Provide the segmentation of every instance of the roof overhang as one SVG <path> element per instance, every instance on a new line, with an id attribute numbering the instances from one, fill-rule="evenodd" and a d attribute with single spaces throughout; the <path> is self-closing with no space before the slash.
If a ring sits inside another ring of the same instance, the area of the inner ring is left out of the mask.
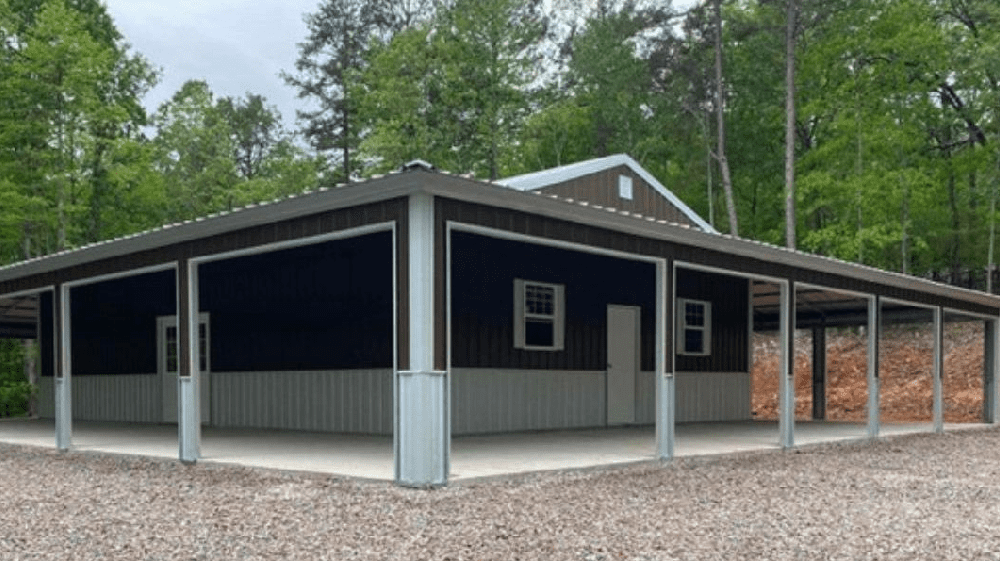
<path id="1" fill-rule="evenodd" d="M 519 191 L 466 177 L 432 171 L 416 165 L 405 172 L 392 174 L 337 188 L 312 192 L 265 204 L 253 205 L 240 209 L 132 235 L 14 264 L 0 268 L 0 283 L 33 275 L 52 272 L 83 264 L 210 237 L 255 226 L 283 221 L 331 210 L 342 209 L 424 193 L 453 200 L 507 209 L 626 234 L 764 262 L 783 264 L 797 269 L 841 276 L 908 291 L 914 291 L 1000 310 L 1000 297 L 980 292 L 949 286 L 918 278 L 724 235 L 703 232 L 697 229 L 582 202 L 571 202 L 553 195 Z"/>

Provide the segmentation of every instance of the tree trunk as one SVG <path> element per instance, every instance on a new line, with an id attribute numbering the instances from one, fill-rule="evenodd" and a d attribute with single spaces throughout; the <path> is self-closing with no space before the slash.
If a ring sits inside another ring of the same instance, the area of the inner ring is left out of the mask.
<path id="1" fill-rule="evenodd" d="M 903 194 L 901 224 L 902 229 L 901 240 L 901 272 L 904 274 L 909 274 L 909 268 L 910 254 L 909 250 L 910 240 L 909 230 L 910 208 L 910 193 L 909 186 L 904 174 L 902 181 L 903 185 Z"/>
<path id="2" fill-rule="evenodd" d="M 709 223 L 714 229 L 715 225 L 715 210 L 714 191 L 713 187 L 714 179 L 712 171 L 712 155 L 710 133 L 710 114 L 706 108 L 703 123 L 703 128 L 705 136 L 706 156 L 706 182 L 708 202 Z"/>
<path id="3" fill-rule="evenodd" d="M 957 195 L 956 180 L 954 170 L 951 164 L 951 154 L 947 156 L 949 163 L 948 190 L 952 229 L 951 259 L 951 266 L 954 270 L 961 266 L 960 257 L 961 251 L 961 221 L 959 213 Z"/>
<path id="4" fill-rule="evenodd" d="M 992 279 L 995 266 L 995 258 L 994 253 L 995 245 L 996 223 L 996 204 L 998 183 L 1000 183 L 1000 152 L 998 152 L 997 167 L 997 173 L 994 178 L 990 191 L 989 237 L 988 248 L 987 285 L 987 292 L 993 293 Z"/>
<path id="5" fill-rule="evenodd" d="M 786 21 L 786 111 L 785 166 L 786 200 L 786 246 L 791 249 L 796 249 L 795 168 L 795 120 L 796 116 L 795 97 L 795 43 L 796 9 L 795 0 L 788 0 Z"/>
<path id="6" fill-rule="evenodd" d="M 717 140 L 718 146 L 716 156 L 719 162 L 729 221 L 730 234 L 739 237 L 738 220 L 734 198 L 731 177 L 725 150 L 725 128 L 724 124 L 725 102 L 722 61 L 722 27 L 721 0 L 715 0 L 715 67 L 716 89 Z"/>

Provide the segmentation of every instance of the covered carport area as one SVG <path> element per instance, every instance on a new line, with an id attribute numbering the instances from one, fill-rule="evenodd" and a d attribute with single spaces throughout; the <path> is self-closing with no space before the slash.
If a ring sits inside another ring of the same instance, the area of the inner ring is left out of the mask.
<path id="1" fill-rule="evenodd" d="M 993 422 L 986 404 L 994 400 L 991 381 L 995 375 L 995 318 L 982 314 L 959 312 L 924 302 L 870 295 L 797 282 L 795 302 L 796 354 L 794 362 L 794 415 L 797 433 L 812 425 L 834 423 L 853 428 L 856 436 L 894 435 L 921 432 L 940 432 L 951 429 Z M 778 294 L 765 282 L 754 283 L 754 334 L 773 337 L 778 328 L 779 311 Z M 761 371 L 776 370 L 774 363 L 758 367 Z M 758 408 L 762 397 L 759 387 L 754 393 Z M 755 419 L 771 419 L 766 413 Z M 960 402 L 966 410 L 958 411 Z"/>
<path id="2" fill-rule="evenodd" d="M 449 481 L 464 481 L 543 471 L 588 469 L 657 462 L 652 426 L 623 427 L 454 437 Z M 257 468 L 309 472 L 374 481 L 393 482 L 391 436 L 324 433 L 266 429 L 204 427 L 203 431 L 202 456 L 198 463 L 236 465 Z M 177 456 L 177 427 L 172 425 L 78 421 L 74 427 L 74 452 L 139 456 L 175 461 Z M 774 422 L 752 421 L 717 423 L 684 423 L 677 426 L 678 441 L 675 450 L 676 458 L 709 458 L 728 454 L 781 452 L 774 436 L 778 428 Z M 0 443 L 55 450 L 53 419 L 0 420 Z M 860 442 L 855 429 L 836 423 L 804 423 L 796 428 L 799 447 L 834 442 Z M 945 431 L 976 429 L 989 425 L 948 423 Z M 907 426 L 888 427 L 881 436 L 895 436 L 908 433 Z"/>

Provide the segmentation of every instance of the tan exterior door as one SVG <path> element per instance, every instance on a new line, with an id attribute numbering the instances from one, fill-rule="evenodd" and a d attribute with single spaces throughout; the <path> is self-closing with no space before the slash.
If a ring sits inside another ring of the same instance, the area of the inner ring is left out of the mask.
<path id="1" fill-rule="evenodd" d="M 640 309 L 636 307 L 608 306 L 607 314 L 607 425 L 631 424 L 635 422 L 635 394 L 636 380 L 639 367 L 639 341 Z"/>

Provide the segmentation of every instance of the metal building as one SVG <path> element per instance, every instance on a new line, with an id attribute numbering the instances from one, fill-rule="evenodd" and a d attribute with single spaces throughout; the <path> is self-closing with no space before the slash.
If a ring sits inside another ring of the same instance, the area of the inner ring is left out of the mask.
<path id="1" fill-rule="evenodd" d="M 451 435 L 642 424 L 656 425 L 657 458 L 672 457 L 675 422 L 749 420 L 751 337 L 756 322 L 782 332 L 780 442 L 793 447 L 792 331 L 798 326 L 864 325 L 876 333 L 882 318 L 916 309 L 939 329 L 948 313 L 985 321 L 984 414 L 988 423 L 997 422 L 997 340 L 1000 298 L 719 234 L 630 158 L 614 156 L 492 183 L 442 173 L 418 161 L 394 174 L 162 228 L 0 268 L 0 327 L 20 336 L 35 334 L 43 347 L 40 413 L 55 418 L 57 447 L 71 448 L 73 419 L 178 424 L 180 460 L 198 461 L 202 425 L 393 435 L 396 482 L 415 486 L 447 484 Z M 869 338 L 869 435 L 878 435 L 878 337 Z M 934 374 L 941 379 L 940 344 Z"/>

